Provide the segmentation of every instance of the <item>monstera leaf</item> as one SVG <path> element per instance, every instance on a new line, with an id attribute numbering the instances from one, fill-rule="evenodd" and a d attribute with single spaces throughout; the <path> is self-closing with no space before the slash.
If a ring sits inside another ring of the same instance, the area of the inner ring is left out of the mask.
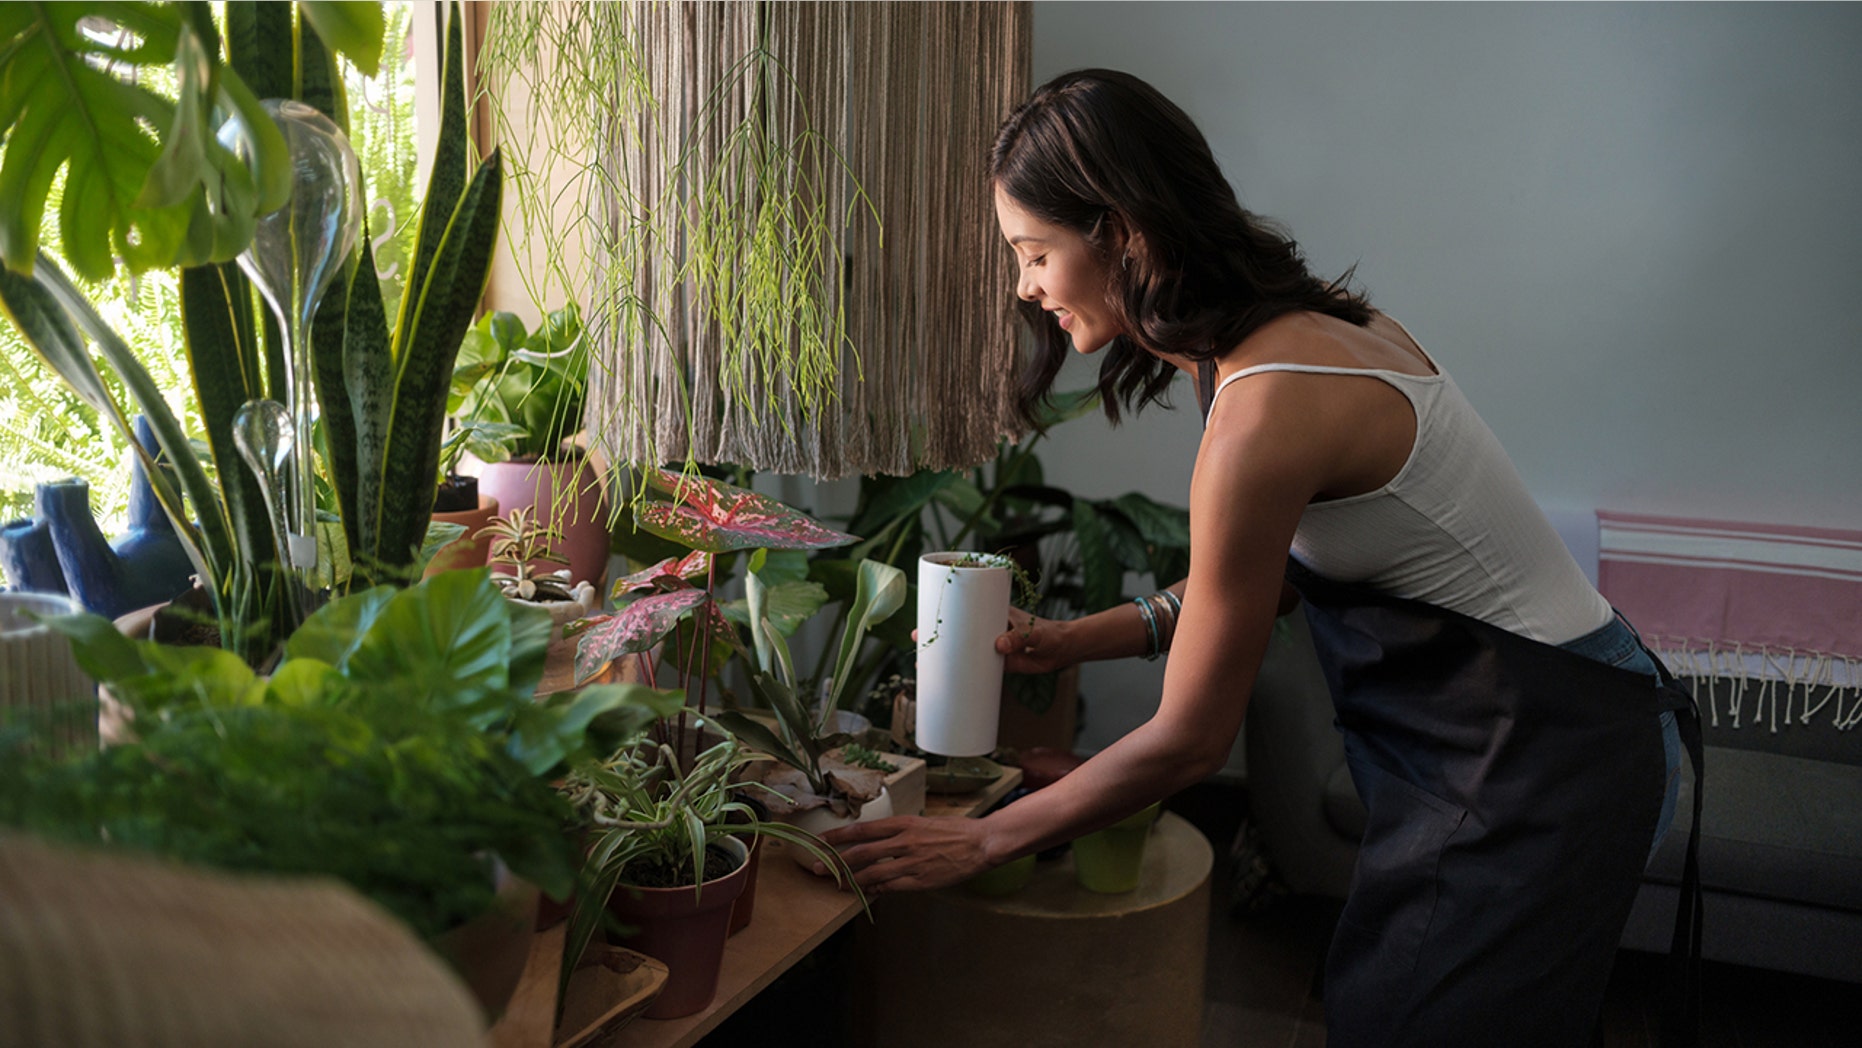
<path id="1" fill-rule="evenodd" d="M 755 548 L 774 549 L 822 549 L 851 544 L 858 538 L 823 527 L 804 514 L 772 498 L 704 477 L 693 478 L 662 470 L 648 474 L 647 482 L 655 489 L 673 496 L 673 501 L 648 504 L 635 513 L 639 528 L 696 550 L 715 554 Z"/>
<path id="2" fill-rule="evenodd" d="M 207 4 L 107 3 L 0 3 L 0 50 L 7 71 L 0 79 L 0 122 L 6 148 L 0 171 L 0 261 L 17 273 L 30 274 L 39 250 L 45 204 L 61 169 L 66 177 L 57 228 L 59 251 L 79 275 L 94 282 L 109 278 L 120 255 L 130 270 L 231 261 L 247 245 L 256 218 L 279 207 L 291 192 L 290 158 L 282 135 L 241 78 L 218 62 L 219 39 Z M 303 12 L 325 39 L 371 75 L 378 64 L 382 32 L 379 5 L 367 3 L 306 3 Z M 218 108 L 233 113 L 253 157 L 250 169 L 217 139 Z M 180 86 L 178 102 L 166 99 L 138 83 L 139 70 L 172 64 Z"/>

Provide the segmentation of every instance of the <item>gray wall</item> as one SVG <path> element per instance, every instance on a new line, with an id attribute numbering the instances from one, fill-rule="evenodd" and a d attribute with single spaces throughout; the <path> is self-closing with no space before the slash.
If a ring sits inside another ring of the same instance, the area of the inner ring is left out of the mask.
<path id="1" fill-rule="evenodd" d="M 1862 360 L 1856 305 L 1862 294 L 1862 5 L 1049 3 L 1035 8 L 1035 81 L 1078 66 L 1114 66 L 1149 80 L 1198 120 L 1247 207 L 1286 222 L 1321 274 L 1353 266 L 1376 304 L 1403 320 L 1464 388 L 1514 457 L 1530 489 L 1555 515 L 1580 520 L 1594 508 L 1812 525 L 1862 527 Z M 1180 383 L 1177 412 L 1151 411 L 1113 433 L 1095 418 L 1058 429 L 1043 456 L 1053 481 L 1092 496 L 1135 490 L 1185 503 L 1198 435 L 1193 392 Z M 1089 666 L 1087 749 L 1098 749 L 1154 710 L 1162 663 Z M 1076 360 L 1062 376 L 1064 389 L 1090 384 L 1097 362 Z"/>

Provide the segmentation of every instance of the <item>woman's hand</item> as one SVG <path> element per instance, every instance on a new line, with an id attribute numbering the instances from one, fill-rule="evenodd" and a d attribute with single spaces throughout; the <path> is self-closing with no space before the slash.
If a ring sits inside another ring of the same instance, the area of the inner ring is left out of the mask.
<path id="1" fill-rule="evenodd" d="M 909 816 L 880 819 L 839 828 L 821 835 L 824 841 L 837 849 L 854 872 L 856 882 L 867 893 L 933 889 L 956 884 L 990 868 L 985 849 L 985 832 L 981 820 L 956 816 L 942 817 Z M 818 875 L 828 872 L 819 862 L 814 867 Z"/>
<path id="2" fill-rule="evenodd" d="M 1019 609 L 1011 608 L 1008 629 L 996 638 L 994 649 L 1005 657 L 1005 672 L 1022 674 L 1051 674 L 1079 661 L 1064 651 L 1063 635 L 1066 624 L 1060 621 L 1039 618 Z"/>

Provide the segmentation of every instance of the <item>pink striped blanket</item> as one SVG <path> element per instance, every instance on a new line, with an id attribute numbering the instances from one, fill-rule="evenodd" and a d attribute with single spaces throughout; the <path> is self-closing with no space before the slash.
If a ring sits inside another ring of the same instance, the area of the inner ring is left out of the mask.
<path id="1" fill-rule="evenodd" d="M 1599 511 L 1599 589 L 1679 675 L 1699 677 L 1764 677 L 1804 686 L 1807 706 L 1812 690 L 1857 692 L 1862 681 L 1862 531 L 1660 517 Z M 1862 724 L 1862 701 L 1851 713 L 1838 693 L 1836 727 L 1847 728 Z"/>

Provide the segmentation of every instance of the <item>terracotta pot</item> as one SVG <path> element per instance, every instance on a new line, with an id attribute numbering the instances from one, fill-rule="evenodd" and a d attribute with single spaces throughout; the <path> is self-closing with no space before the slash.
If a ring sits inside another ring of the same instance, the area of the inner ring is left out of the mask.
<path id="1" fill-rule="evenodd" d="M 623 925 L 635 930 L 621 939 L 623 946 L 663 961 L 671 972 L 664 988 L 644 1014 L 651 1019 L 678 1018 L 707 1008 L 715 994 L 734 902 L 740 897 L 748 876 L 748 848 L 737 838 L 722 837 L 711 843 L 730 852 L 737 865 L 730 874 L 702 884 L 702 892 L 689 885 L 676 888 L 648 888 L 619 884 L 606 905 L 610 914 Z"/>
<path id="2" fill-rule="evenodd" d="M 482 493 L 478 497 L 478 505 L 475 509 L 452 512 L 436 512 L 432 514 L 433 521 L 461 524 L 466 530 L 461 537 L 438 550 L 423 572 L 424 579 L 445 571 L 481 567 L 487 563 L 490 540 L 475 537 L 500 511 L 500 504 L 497 499 Z"/>
<path id="3" fill-rule="evenodd" d="M 504 516 L 519 508 L 536 507 L 536 515 L 560 531 L 565 538 L 550 545 L 553 552 L 568 559 L 572 581 L 588 580 L 601 589 L 609 556 L 608 505 L 597 477 L 585 458 L 566 462 L 505 462 L 485 465 L 479 477 L 479 494 L 495 498 Z M 545 571 L 559 566 L 540 561 L 532 566 Z"/>
<path id="4" fill-rule="evenodd" d="M 729 935 L 734 935 L 748 926 L 754 914 L 758 877 L 763 840 L 762 836 L 752 836 L 747 839 L 748 855 L 746 877 L 743 891 L 733 904 L 728 931 Z"/>
<path id="5" fill-rule="evenodd" d="M 499 864 L 497 877 L 498 891 L 493 903 L 486 911 L 434 939 L 432 945 L 463 979 L 488 1020 L 494 1021 L 503 1013 L 528 961 L 539 896 L 536 886 L 509 873 Z"/>
<path id="6" fill-rule="evenodd" d="M 750 834 L 738 836 L 748 847 L 748 871 L 744 891 L 733 905 L 729 934 L 734 935 L 749 924 L 754 914 L 759 870 L 764 837 Z M 768 807 L 758 799 L 743 792 L 734 795 L 735 800 L 750 807 L 753 818 L 759 821 L 767 820 L 770 815 Z"/>

